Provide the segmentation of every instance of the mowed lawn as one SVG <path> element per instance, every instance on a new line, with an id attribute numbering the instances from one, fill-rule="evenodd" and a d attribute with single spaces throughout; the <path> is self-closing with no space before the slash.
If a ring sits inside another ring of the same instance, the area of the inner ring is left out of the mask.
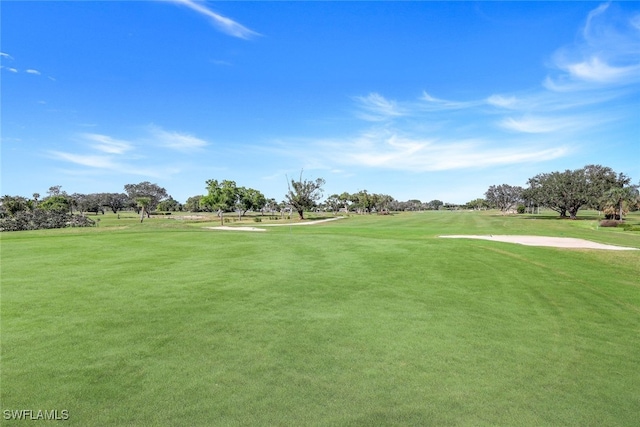
<path id="1" fill-rule="evenodd" d="M 68 410 L 69 418 L 64 424 L 82 426 L 194 426 L 279 425 L 376 426 L 381 425 L 640 426 L 640 251 L 577 250 L 533 247 L 478 240 L 439 239 L 440 234 L 529 234 L 586 238 L 594 241 L 640 248 L 640 232 L 598 229 L 596 220 L 568 221 L 542 216 L 501 216 L 494 213 L 460 212 L 427 212 L 380 216 L 360 216 L 304 227 L 274 227 L 260 233 L 206 230 L 198 223 L 157 218 L 143 222 L 106 216 L 98 228 L 6 233 L 1 234 L 1 410 Z M 2 420 L 3 425 L 29 425 L 35 422 Z"/>

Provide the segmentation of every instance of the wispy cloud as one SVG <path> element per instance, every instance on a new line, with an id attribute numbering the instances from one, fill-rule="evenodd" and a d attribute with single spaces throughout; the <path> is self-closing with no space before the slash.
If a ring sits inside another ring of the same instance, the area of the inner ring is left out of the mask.
<path id="1" fill-rule="evenodd" d="M 41 75 L 41 72 L 37 70 L 33 69 L 29 69 L 25 70 L 26 73 L 36 75 Z"/>
<path id="2" fill-rule="evenodd" d="M 482 104 L 482 101 L 455 101 L 440 99 L 432 96 L 425 91 L 423 93 L 420 99 L 427 102 L 422 104 L 422 107 L 426 107 L 430 109 L 441 110 L 449 110 L 464 109 L 469 108 L 476 107 Z"/>
<path id="3" fill-rule="evenodd" d="M 564 47 L 555 52 L 551 60 L 551 66 L 561 72 L 557 74 L 548 76 L 545 81 L 545 87 L 550 90 L 560 91 L 583 90 L 591 85 L 626 85 L 638 83 L 640 79 L 640 16 L 636 14 L 630 17 L 620 12 L 616 6 L 609 3 L 604 3 L 595 8 L 588 14 L 581 32 L 581 37 L 572 45 Z"/>
<path id="4" fill-rule="evenodd" d="M 260 35 L 260 34 L 240 24 L 229 18 L 223 16 L 207 8 L 204 2 L 198 2 L 191 0 L 165 0 L 170 2 L 185 6 L 211 19 L 211 21 L 218 30 L 228 35 L 243 39 L 250 39 Z"/>
<path id="5" fill-rule="evenodd" d="M 12 60 L 13 58 L 12 56 L 6 53 L 2 52 L 0 52 L 0 57 L 4 59 L 8 59 Z"/>
<path id="6" fill-rule="evenodd" d="M 85 139 L 90 142 L 90 146 L 94 149 L 98 151 L 110 154 L 123 154 L 133 149 L 133 144 L 129 142 L 115 139 L 106 135 L 89 133 L 80 134 Z"/>
<path id="7" fill-rule="evenodd" d="M 628 119 L 630 114 L 624 100 L 637 95 L 640 81 L 640 15 L 628 16 L 612 13 L 614 5 L 606 4 L 596 7 L 586 18 L 578 42 L 553 53 L 550 64 L 550 75 L 537 87 L 510 93 L 492 93 L 480 99 L 462 100 L 443 99 L 425 91 L 414 100 L 392 100 L 379 92 L 353 98 L 356 108 L 355 116 L 363 120 L 360 128 L 341 136 L 315 140 L 300 138 L 274 144 L 271 148 L 280 154 L 294 156 L 302 164 L 310 164 L 330 170 L 337 168 L 363 168 L 423 172 L 523 165 L 559 159 L 582 150 L 579 141 L 593 139 L 593 132 L 602 132 L 613 124 Z"/>
<path id="8" fill-rule="evenodd" d="M 156 125 L 150 125 L 148 128 L 154 140 L 160 145 L 171 149 L 185 152 L 189 152 L 201 149 L 208 145 L 206 141 L 189 134 L 172 131 L 167 131 Z"/>
<path id="9" fill-rule="evenodd" d="M 402 108 L 398 106 L 397 102 L 388 99 L 377 93 L 371 93 L 366 96 L 360 96 L 354 97 L 358 104 L 361 110 L 357 115 L 361 118 L 368 121 L 382 121 L 404 115 Z"/>
<path id="10" fill-rule="evenodd" d="M 69 164 L 86 168 L 81 170 L 65 169 L 65 173 L 77 173 L 82 174 L 107 173 L 130 174 L 157 178 L 171 175 L 179 172 L 181 168 L 166 164 L 163 154 L 157 153 L 159 147 L 188 152 L 205 147 L 206 142 L 190 135 L 176 132 L 166 131 L 158 126 L 153 125 L 144 128 L 146 135 L 139 136 L 126 140 L 99 133 L 80 133 L 73 138 L 77 144 L 77 149 L 72 151 L 50 150 L 45 153 L 51 158 Z M 150 146 L 155 148 L 149 151 Z M 153 162 L 157 164 L 152 167 Z"/>
<path id="11" fill-rule="evenodd" d="M 6 69 L 6 70 L 14 73 L 18 73 L 18 69 L 11 67 L 0 66 L 0 69 Z"/>
<path id="12" fill-rule="evenodd" d="M 112 156 L 83 154 L 79 154 L 57 151 L 50 151 L 51 156 L 55 159 L 66 161 L 79 165 L 94 168 L 114 170 L 117 171 L 121 169 L 120 165 L 115 162 Z"/>

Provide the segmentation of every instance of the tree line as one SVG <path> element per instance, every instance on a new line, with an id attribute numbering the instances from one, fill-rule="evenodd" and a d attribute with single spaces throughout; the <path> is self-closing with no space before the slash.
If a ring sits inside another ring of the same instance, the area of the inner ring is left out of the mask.
<path id="1" fill-rule="evenodd" d="M 576 219 L 580 209 L 587 208 L 594 209 L 604 213 L 606 219 L 615 219 L 620 220 L 630 211 L 640 209 L 640 185 L 631 185 L 631 178 L 622 173 L 617 173 L 609 167 L 598 165 L 588 165 L 582 168 L 577 169 L 538 174 L 528 179 L 527 187 L 513 186 L 506 184 L 490 186 L 485 195 L 487 204 L 504 212 L 509 212 L 517 209 L 522 212 L 526 210 L 532 212 L 541 207 L 555 211 L 563 218 Z"/>
<path id="2" fill-rule="evenodd" d="M 592 208 L 603 212 L 606 218 L 620 219 L 630 210 L 640 209 L 639 185 L 631 185 L 631 178 L 610 168 L 599 165 L 588 165 L 580 169 L 538 174 L 527 181 L 527 187 L 513 186 L 506 184 L 489 186 L 484 198 L 478 198 L 461 205 L 435 200 L 425 202 L 415 199 L 400 201 L 387 194 L 371 193 L 366 190 L 331 194 L 321 203 L 325 181 L 322 177 L 314 180 L 303 179 L 302 171 L 298 179 L 287 179 L 287 192 L 283 200 L 279 202 L 272 198 L 267 198 L 258 190 L 237 185 L 235 181 L 210 179 L 205 182 L 206 193 L 189 197 L 184 205 L 172 198 L 165 188 L 148 181 L 125 185 L 122 193 L 67 194 L 60 186 L 51 186 L 44 198 L 35 192 L 31 198 L 5 195 L 0 200 L 0 231 L 11 231 L 72 226 L 93 226 L 96 222 L 84 215 L 88 213 L 98 214 L 110 210 L 115 214 L 124 210 L 132 210 L 139 214 L 141 222 L 156 211 L 216 212 L 224 224 L 224 213 L 235 212 L 240 219 L 248 212 L 272 213 L 297 212 L 300 219 L 304 219 L 304 213 L 313 210 L 365 214 L 404 211 L 467 209 L 477 210 L 495 208 L 505 212 L 534 212 L 541 207 L 556 211 L 560 216 L 575 219 L 581 208 Z"/>

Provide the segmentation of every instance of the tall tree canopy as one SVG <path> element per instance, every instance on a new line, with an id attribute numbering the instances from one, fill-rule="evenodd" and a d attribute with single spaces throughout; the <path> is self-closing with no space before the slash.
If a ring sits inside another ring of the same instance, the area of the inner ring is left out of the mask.
<path id="1" fill-rule="evenodd" d="M 570 219 L 576 219 L 579 209 L 585 206 L 589 206 L 602 210 L 603 195 L 612 188 L 622 188 L 631 181 L 623 174 L 616 174 L 611 168 L 598 165 L 588 165 L 583 168 L 561 172 L 541 173 L 528 180 L 529 187 L 526 192 L 526 196 L 541 206 L 545 206 L 559 213 L 562 217 L 566 217 L 568 212 Z"/>
<path id="2" fill-rule="evenodd" d="M 200 205 L 210 208 L 213 211 L 217 211 L 220 217 L 221 224 L 224 224 L 224 220 L 223 216 L 225 211 L 233 210 L 237 201 L 238 195 L 238 189 L 235 182 L 236 181 L 224 180 L 220 182 L 216 180 L 211 179 L 206 181 L 207 195 L 203 196 L 200 201 Z"/>
<path id="3" fill-rule="evenodd" d="M 496 186 L 494 185 L 490 186 L 485 194 L 486 200 L 489 204 L 498 208 L 503 212 L 509 211 L 515 208 L 516 206 L 522 199 L 523 188 L 518 186 L 513 186 L 506 184 Z"/>

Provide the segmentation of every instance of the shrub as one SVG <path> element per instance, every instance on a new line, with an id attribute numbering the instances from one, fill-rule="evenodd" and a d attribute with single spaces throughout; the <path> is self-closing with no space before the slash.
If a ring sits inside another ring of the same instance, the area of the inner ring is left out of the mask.
<path id="1" fill-rule="evenodd" d="M 527 208 L 523 205 L 521 204 L 517 206 L 517 213 L 520 214 L 524 214 L 526 209 Z"/>
<path id="2" fill-rule="evenodd" d="M 258 217 L 254 217 L 254 222 L 262 222 L 262 219 Z"/>
<path id="3" fill-rule="evenodd" d="M 600 220 L 600 227 L 616 227 L 623 222 L 620 222 L 622 221 L 610 219 Z"/>

